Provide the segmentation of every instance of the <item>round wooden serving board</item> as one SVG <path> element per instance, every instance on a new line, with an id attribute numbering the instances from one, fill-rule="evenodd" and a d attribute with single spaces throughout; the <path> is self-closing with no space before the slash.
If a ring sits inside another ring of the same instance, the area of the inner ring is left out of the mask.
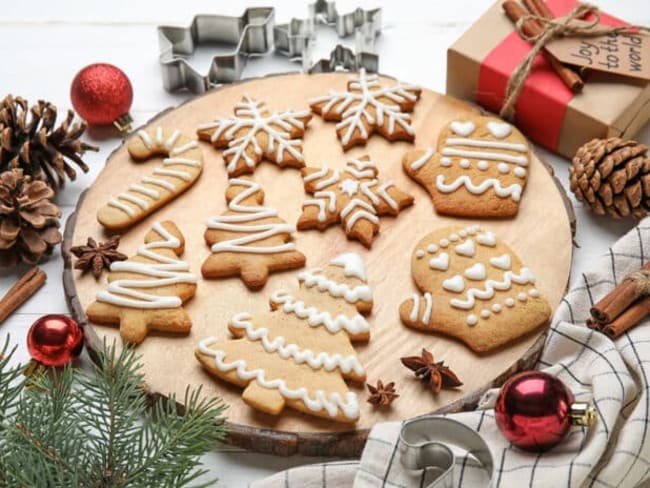
<path id="1" fill-rule="evenodd" d="M 400 396 L 389 410 L 376 409 L 366 402 L 365 385 L 348 384 L 359 396 L 362 416 L 355 426 L 318 419 L 286 408 L 277 418 L 257 412 L 240 400 L 241 389 L 207 375 L 193 355 L 199 341 L 208 336 L 229 337 L 227 322 L 235 312 L 266 312 L 270 293 L 279 288 L 295 290 L 298 285 L 295 271 L 272 274 L 264 290 L 250 293 L 239 279 L 200 280 L 196 296 L 184 306 L 194 322 L 189 336 L 149 335 L 137 350 L 141 354 L 149 390 L 163 396 L 171 392 L 181 399 L 187 386 L 203 385 L 203 394 L 221 396 L 228 405 L 229 442 L 255 450 L 279 454 L 354 455 L 362 450 L 368 430 L 377 422 L 406 419 L 433 411 L 474 408 L 480 392 L 501 382 L 515 371 L 533 366 L 543 343 L 544 329 L 490 355 L 478 356 L 460 343 L 443 336 L 417 332 L 400 324 L 398 305 L 416 290 L 411 278 L 410 263 L 411 251 L 420 238 L 436 227 L 456 223 L 467 225 L 479 221 L 444 218 L 436 215 L 428 194 L 402 172 L 401 160 L 404 152 L 414 147 L 435 146 L 440 128 L 449 121 L 477 111 L 472 105 L 424 89 L 413 114 L 416 143 L 390 143 L 375 134 L 365 147 L 356 147 L 344 153 L 336 137 L 334 125 L 314 116 L 304 138 L 304 153 L 307 166 L 344 167 L 346 158 L 369 154 L 378 167 L 380 179 L 394 179 L 396 184 L 415 196 L 415 204 L 395 218 L 381 218 L 380 233 L 369 251 L 356 241 L 348 241 L 339 226 L 332 226 L 326 232 L 305 231 L 295 234 L 296 247 L 307 255 L 307 268 L 321 267 L 340 252 L 355 251 L 365 259 L 375 304 L 369 320 L 372 328 L 370 342 L 355 345 L 370 382 L 395 380 Z M 479 222 L 505 240 L 538 277 L 538 286 L 554 309 L 564 293 L 570 270 L 572 246 L 571 220 L 553 176 L 536 156 L 532 158 L 528 183 L 517 218 Z M 143 163 L 132 163 L 124 144 L 112 154 L 103 170 L 78 204 L 76 215 L 69 219 L 64 248 L 66 263 L 64 282 L 73 313 L 85 327 L 91 348 L 104 338 L 121 343 L 117 328 L 87 325 L 83 311 L 106 284 L 105 275 L 99 280 L 70 268 L 69 246 L 84 243 L 89 235 L 102 240 L 107 236 L 96 220 L 96 209 L 161 163 L 157 157 Z M 310 99 L 333 90 L 344 90 L 351 73 L 333 73 L 313 75 L 291 74 L 247 81 L 217 89 L 160 115 L 149 123 L 170 129 L 177 128 L 193 137 L 198 124 L 231 115 L 235 104 L 245 94 L 265 100 L 271 109 L 305 109 Z M 205 161 L 202 176 L 189 191 L 127 231 L 122 238 L 119 251 L 131 256 L 142 243 L 144 235 L 155 221 L 173 220 L 187 239 L 184 257 L 191 265 L 191 270 L 200 276 L 200 266 L 210 252 L 203 239 L 207 219 L 224 211 L 227 176 L 221 152 L 202 142 Z M 279 215 L 289 222 L 297 222 L 305 195 L 299 170 L 289 168 L 282 170 L 267 161 L 261 163 L 253 176 L 266 192 L 265 204 L 279 209 Z M 418 354 L 423 347 L 431 350 L 437 360 L 445 360 L 465 383 L 459 390 L 444 390 L 436 397 L 399 362 L 400 357 Z"/>

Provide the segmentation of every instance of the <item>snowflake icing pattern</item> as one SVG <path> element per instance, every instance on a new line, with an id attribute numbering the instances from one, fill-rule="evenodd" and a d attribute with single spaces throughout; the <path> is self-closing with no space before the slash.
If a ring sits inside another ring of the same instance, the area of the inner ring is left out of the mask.
<path id="1" fill-rule="evenodd" d="M 380 83 L 378 75 L 366 75 L 365 70 L 361 70 L 358 77 L 349 81 L 346 92 L 331 92 L 326 96 L 316 98 L 310 101 L 311 109 L 328 121 L 337 121 L 336 130 L 344 150 L 359 144 L 365 144 L 372 133 L 376 131 L 389 141 L 403 140 L 412 142 L 415 137 L 410 115 L 421 94 L 421 89 L 415 86 L 401 83 L 391 86 L 384 86 Z"/>
<path id="2" fill-rule="evenodd" d="M 358 159 L 349 159 L 343 170 L 336 169 L 332 170 L 325 166 L 321 168 L 304 168 L 302 172 L 306 191 L 315 197 L 303 202 L 303 212 L 296 227 L 301 230 L 316 228 L 322 230 L 340 221 L 349 238 L 357 239 L 367 247 L 371 246 L 374 236 L 379 230 L 379 215 L 397 215 L 401 209 L 413 204 L 413 197 L 397 188 L 391 180 L 383 182 L 377 179 L 378 171 L 376 165 L 366 155 Z"/>
<path id="3" fill-rule="evenodd" d="M 297 168 L 304 168 L 304 158 L 302 152 L 302 138 L 312 114 L 307 110 L 299 111 L 290 110 L 270 113 L 264 101 L 251 99 L 248 95 L 244 95 L 241 102 L 235 105 L 234 116 L 216 119 L 214 122 L 200 125 L 196 131 L 200 139 L 211 142 L 216 149 L 227 148 L 222 152 L 229 176 L 235 177 L 245 173 L 252 173 L 263 158 L 273 162 L 282 167 L 289 166 Z"/>

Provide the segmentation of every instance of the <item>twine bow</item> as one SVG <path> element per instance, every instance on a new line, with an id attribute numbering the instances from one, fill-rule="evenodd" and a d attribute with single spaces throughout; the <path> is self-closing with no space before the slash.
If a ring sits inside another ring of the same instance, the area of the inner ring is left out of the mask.
<path id="1" fill-rule="evenodd" d="M 640 296 L 650 296 L 650 271 L 645 270 L 641 269 L 631 273 L 625 277 L 624 281 L 633 282 Z"/>
<path id="2" fill-rule="evenodd" d="M 617 27 L 605 27 L 600 25 L 600 9 L 592 4 L 578 4 L 566 17 L 559 19 L 549 19 L 533 15 L 526 15 L 518 20 L 515 27 L 520 36 L 525 40 L 534 44 L 532 50 L 526 55 L 515 69 L 509 79 L 506 88 L 506 97 L 499 115 L 503 118 L 510 118 L 514 111 L 515 105 L 523 89 L 525 81 L 531 72 L 535 58 L 546 46 L 550 41 L 563 37 L 597 37 L 612 34 L 634 34 L 640 32 L 650 33 L 650 28 L 638 25 L 633 25 Z M 539 35 L 529 36 L 524 33 L 524 24 L 529 21 L 534 21 L 542 25 L 543 30 Z M 586 22 L 582 19 L 591 14 L 595 15 L 592 20 Z"/>

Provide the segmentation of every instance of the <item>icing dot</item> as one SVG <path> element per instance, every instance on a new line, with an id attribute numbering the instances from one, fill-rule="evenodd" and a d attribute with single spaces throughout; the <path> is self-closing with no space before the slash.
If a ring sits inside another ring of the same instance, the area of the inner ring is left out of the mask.
<path id="1" fill-rule="evenodd" d="M 528 293 L 530 297 L 536 298 L 540 296 L 539 291 L 536 289 L 530 289 Z"/>
<path id="2" fill-rule="evenodd" d="M 499 163 L 497 166 L 498 171 L 503 174 L 507 174 L 509 171 L 509 166 L 505 163 L 501 162 L 503 163 Z"/>
<path id="3" fill-rule="evenodd" d="M 480 230 L 480 226 L 476 225 L 474 225 L 467 228 L 467 233 L 470 235 L 474 235 Z"/>
<path id="4" fill-rule="evenodd" d="M 487 319 L 490 315 L 490 311 L 487 309 L 482 309 L 480 313 L 481 317 L 485 319 Z"/>
<path id="5" fill-rule="evenodd" d="M 527 294 L 523 292 L 520 292 L 517 296 L 518 300 L 525 302 L 527 299 Z"/>
<path id="6" fill-rule="evenodd" d="M 471 326 L 476 325 L 478 322 L 478 318 L 473 314 L 471 314 L 467 316 L 467 324 Z"/>
<path id="7" fill-rule="evenodd" d="M 499 313 L 502 309 L 501 305 L 497 303 L 496 303 L 492 305 L 491 308 L 494 313 Z"/>
<path id="8" fill-rule="evenodd" d="M 423 250 L 419 249 L 417 251 L 416 249 L 415 255 L 417 259 L 421 259 L 425 254 Z"/>
<path id="9" fill-rule="evenodd" d="M 435 253 L 438 249 L 438 246 L 434 244 L 429 244 L 427 248 L 427 252 L 431 253 Z"/>
<path id="10" fill-rule="evenodd" d="M 460 237 L 464 238 L 468 236 L 467 230 L 463 229 L 464 230 L 460 230 L 459 233 Z"/>
<path id="11" fill-rule="evenodd" d="M 507 298 L 505 301 L 505 305 L 508 307 L 514 307 L 515 303 L 514 299 L 510 298 Z"/>
<path id="12" fill-rule="evenodd" d="M 444 248 L 448 247 L 450 243 L 448 239 L 442 238 L 439 243 L 440 245 L 440 247 Z"/>
<path id="13" fill-rule="evenodd" d="M 452 242 L 457 242 L 460 238 L 458 234 L 454 233 L 449 236 L 449 240 Z"/>
<path id="14" fill-rule="evenodd" d="M 525 178 L 527 173 L 525 168 L 518 167 L 516 169 L 515 167 L 514 173 L 517 177 L 521 178 Z"/>
<path id="15" fill-rule="evenodd" d="M 484 171 L 488 169 L 489 168 L 489 164 L 488 162 L 484 160 L 480 160 L 477 164 L 477 168 L 482 171 Z"/>
<path id="16" fill-rule="evenodd" d="M 461 159 L 460 164 L 461 167 L 466 169 L 470 167 L 470 161 L 467 159 Z"/>
<path id="17" fill-rule="evenodd" d="M 440 160 L 441 167 L 442 166 L 447 167 L 451 166 L 452 162 L 451 158 L 447 157 L 442 157 Z"/>

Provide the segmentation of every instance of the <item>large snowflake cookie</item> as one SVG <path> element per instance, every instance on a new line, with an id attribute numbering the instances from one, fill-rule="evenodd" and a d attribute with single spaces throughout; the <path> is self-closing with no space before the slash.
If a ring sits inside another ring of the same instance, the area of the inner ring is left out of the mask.
<path id="1" fill-rule="evenodd" d="M 344 169 L 331 169 L 327 166 L 320 168 L 307 167 L 301 170 L 303 177 L 305 190 L 315 197 L 305 201 L 297 226 L 301 230 L 315 228 L 323 230 L 333 224 L 340 222 L 349 238 L 358 240 L 367 247 L 371 247 L 374 237 L 379 231 L 379 215 L 397 215 L 402 208 L 409 206 L 413 203 L 413 197 L 396 187 L 392 180 L 382 181 L 377 179 L 378 170 L 375 164 L 366 155 L 357 159 L 349 158 Z"/>
<path id="2" fill-rule="evenodd" d="M 357 76 L 349 81 L 345 92 L 332 91 L 327 95 L 313 99 L 310 103 L 311 109 L 328 121 L 336 121 L 336 132 L 344 150 L 356 145 L 365 144 L 374 131 L 390 141 L 402 140 L 412 142 L 415 137 L 410 115 L 421 94 L 421 89 L 416 86 L 400 83 L 384 86 L 376 74 L 369 75 L 362 69 Z"/>
<path id="3" fill-rule="evenodd" d="M 422 295 L 415 294 L 400 305 L 399 311 L 402 322 L 411 328 L 437 332 L 458 338 L 476 352 L 487 352 L 499 347 L 547 323 L 551 312 L 549 305 L 535 286 L 535 276 L 529 268 L 524 267 L 515 253 L 491 232 L 476 225 L 468 227 L 448 227 L 439 229 L 429 234 L 418 243 L 412 255 L 411 265 L 413 278 Z"/>
<path id="4" fill-rule="evenodd" d="M 277 290 L 270 298 L 271 311 L 252 315 L 247 312 L 238 313 L 231 318 L 228 329 L 236 339 L 221 341 L 213 337 L 201 341 L 196 352 L 197 359 L 214 376 L 244 388 L 242 399 L 252 407 L 271 414 L 279 414 L 285 406 L 313 415 L 343 422 L 355 422 L 359 416 L 358 396 L 347 388 L 345 379 L 362 383 L 367 376 L 351 342 L 369 340 L 370 327 L 363 315 L 370 313 L 373 305 L 372 292 L 366 281 L 365 265 L 359 255 L 347 252 L 331 260 L 323 270 L 304 271 L 298 274 L 300 289 L 296 292 Z"/>
<path id="5" fill-rule="evenodd" d="M 212 252 L 202 266 L 203 278 L 222 278 L 234 276 L 240 276 L 248 288 L 254 290 L 262 288 L 266 283 L 269 272 L 285 270 L 301 267 L 305 264 L 306 259 L 291 240 L 291 234 L 296 231 L 295 226 L 287 223 L 279 217 L 276 209 L 263 206 L 264 192 L 258 184 L 245 177 L 231 179 L 225 194 L 229 209 L 223 214 L 209 219 L 205 235 L 205 239 Z"/>
<path id="6" fill-rule="evenodd" d="M 235 105 L 234 116 L 217 119 L 213 122 L 200 125 L 197 130 L 198 137 L 202 140 L 209 141 L 216 148 L 224 149 L 223 156 L 229 176 L 234 177 L 247 173 L 253 173 L 257 165 L 265 158 L 281 167 L 287 166 L 301 168 L 305 165 L 302 150 L 302 137 L 311 118 L 310 112 L 306 110 L 300 111 L 290 110 L 270 113 L 264 101 L 253 99 L 246 95 Z"/>
<path id="7" fill-rule="evenodd" d="M 465 217 L 510 217 L 517 214 L 519 203 L 527 181 L 531 156 L 529 144 L 523 135 L 513 126 L 494 117 L 471 116 L 452 121 L 439 134 L 437 152 L 432 148 L 408 152 L 403 159 L 403 166 L 406 173 L 430 193 L 436 210 L 440 214 Z"/>

